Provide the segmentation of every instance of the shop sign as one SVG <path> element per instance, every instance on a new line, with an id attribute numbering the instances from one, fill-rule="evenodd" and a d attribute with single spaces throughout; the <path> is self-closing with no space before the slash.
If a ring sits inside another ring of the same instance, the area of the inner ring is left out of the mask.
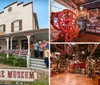
<path id="1" fill-rule="evenodd" d="M 24 69 L 0 69 L 0 81 L 15 81 L 28 82 L 33 82 L 36 78 L 37 80 L 37 74 L 34 70 Z"/>

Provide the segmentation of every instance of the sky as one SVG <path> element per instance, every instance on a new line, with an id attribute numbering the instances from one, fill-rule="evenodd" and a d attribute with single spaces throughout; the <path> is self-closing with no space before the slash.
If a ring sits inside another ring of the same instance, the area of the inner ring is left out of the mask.
<path id="1" fill-rule="evenodd" d="M 33 11 L 37 13 L 38 20 L 39 26 L 40 29 L 49 28 L 49 0 L 0 0 L 0 12 L 4 11 L 4 7 L 5 7 L 12 3 L 16 1 L 18 1 L 18 3 L 23 2 L 26 4 L 27 3 L 33 1 Z"/>

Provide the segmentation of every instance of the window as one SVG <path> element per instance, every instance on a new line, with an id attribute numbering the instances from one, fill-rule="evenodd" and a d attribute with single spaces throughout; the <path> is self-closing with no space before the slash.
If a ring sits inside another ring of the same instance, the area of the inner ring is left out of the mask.
<path id="1" fill-rule="evenodd" d="M 22 30 L 22 20 L 17 20 L 11 23 L 11 32 L 17 32 Z"/>
<path id="2" fill-rule="evenodd" d="M 19 21 L 15 21 L 14 24 L 14 32 L 19 31 Z"/>
<path id="3" fill-rule="evenodd" d="M 0 28 L 0 32 L 3 32 L 3 25 L 1 25 Z"/>
<path id="4" fill-rule="evenodd" d="M 0 32 L 5 32 L 5 25 L 0 25 Z"/>

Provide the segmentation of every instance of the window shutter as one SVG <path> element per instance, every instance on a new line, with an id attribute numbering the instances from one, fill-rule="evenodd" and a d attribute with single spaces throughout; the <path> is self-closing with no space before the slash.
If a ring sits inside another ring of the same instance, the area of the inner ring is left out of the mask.
<path id="1" fill-rule="evenodd" d="M 3 32 L 5 32 L 5 25 L 3 25 Z"/>
<path id="2" fill-rule="evenodd" d="M 19 31 L 23 30 L 22 29 L 22 20 L 19 20 Z"/>
<path id="3" fill-rule="evenodd" d="M 11 32 L 14 32 L 14 23 L 12 21 L 11 26 Z"/>

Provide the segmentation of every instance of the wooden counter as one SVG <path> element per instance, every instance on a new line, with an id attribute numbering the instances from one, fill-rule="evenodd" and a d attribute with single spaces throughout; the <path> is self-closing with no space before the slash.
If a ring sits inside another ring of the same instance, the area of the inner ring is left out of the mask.
<path id="1" fill-rule="evenodd" d="M 94 75 L 94 79 L 95 85 L 100 85 L 100 76 L 96 75 Z"/>

